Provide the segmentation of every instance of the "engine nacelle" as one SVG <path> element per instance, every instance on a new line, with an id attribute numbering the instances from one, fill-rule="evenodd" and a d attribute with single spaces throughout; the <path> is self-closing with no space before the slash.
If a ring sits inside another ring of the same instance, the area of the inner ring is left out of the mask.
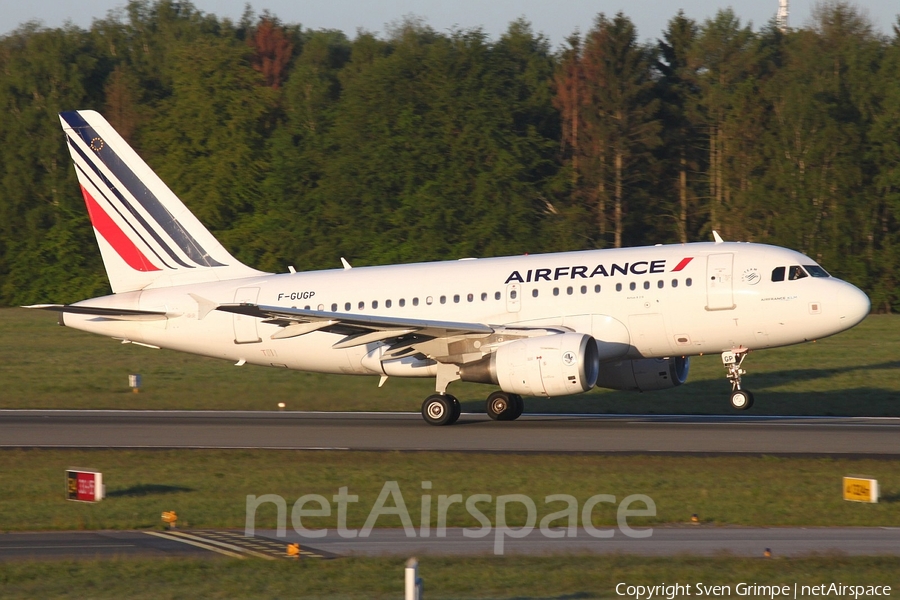
<path id="1" fill-rule="evenodd" d="M 682 384 L 687 380 L 689 369 L 689 357 L 672 357 L 670 358 L 655 358 L 632 360 L 628 360 L 605 364 L 601 366 L 596 385 L 604 388 L 627 391 L 650 391 L 673 388 Z"/>
<path id="2" fill-rule="evenodd" d="M 578 333 L 562 333 L 515 340 L 499 346 L 494 353 L 480 361 L 461 366 L 460 377 L 465 381 L 498 384 L 504 392 L 533 396 L 559 396 L 585 392 L 594 387 L 599 371 L 599 355 L 596 342 L 592 336 Z"/>

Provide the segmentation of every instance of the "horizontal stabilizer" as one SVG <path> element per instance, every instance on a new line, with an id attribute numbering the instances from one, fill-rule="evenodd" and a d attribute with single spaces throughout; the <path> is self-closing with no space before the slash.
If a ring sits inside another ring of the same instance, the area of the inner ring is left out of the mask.
<path id="1" fill-rule="evenodd" d="M 23 308 L 48 310 L 58 312 L 98 316 L 116 320 L 141 321 L 163 320 L 167 318 L 167 312 L 130 309 L 111 308 L 101 307 L 70 305 L 48 304 L 40 304 L 36 305 L 24 306 Z"/>

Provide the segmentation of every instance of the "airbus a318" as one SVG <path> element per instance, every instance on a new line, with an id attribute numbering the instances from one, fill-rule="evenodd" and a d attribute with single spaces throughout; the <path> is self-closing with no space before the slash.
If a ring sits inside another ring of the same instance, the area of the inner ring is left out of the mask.
<path id="1" fill-rule="evenodd" d="M 317 372 L 377 376 L 434 378 L 436 391 L 422 404 L 422 416 L 431 425 L 451 425 L 460 417 L 460 403 L 447 389 L 455 381 L 479 382 L 499 388 L 486 398 L 486 413 L 495 420 L 514 420 L 523 413 L 523 396 L 561 396 L 585 392 L 597 386 L 619 390 L 648 391 L 677 387 L 687 380 L 690 355 L 720 353 L 731 385 L 730 404 L 736 410 L 751 408 L 754 397 L 742 384 L 743 363 L 749 351 L 801 343 L 833 335 L 856 325 L 870 312 L 869 298 L 855 286 L 831 276 L 811 258 L 789 249 L 753 243 L 712 242 L 353 268 L 342 258 L 343 268 L 313 272 L 265 273 L 238 262 L 210 233 L 98 112 L 73 110 L 59 115 L 113 293 L 67 305 L 37 305 L 30 307 L 59 311 L 59 324 L 132 343 L 253 364 Z"/>

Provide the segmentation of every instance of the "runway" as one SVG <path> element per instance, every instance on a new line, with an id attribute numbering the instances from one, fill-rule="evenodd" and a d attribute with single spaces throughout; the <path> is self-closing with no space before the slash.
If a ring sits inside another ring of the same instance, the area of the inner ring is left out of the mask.
<path id="1" fill-rule="evenodd" d="M 652 535 L 642 538 L 627 537 L 620 531 L 599 529 L 591 535 L 581 527 L 569 538 L 561 528 L 548 530 L 555 538 L 536 528 L 523 537 L 498 536 L 497 530 L 486 531 L 479 537 L 469 537 L 480 528 L 467 532 L 460 528 L 448 528 L 445 537 L 437 538 L 434 531 L 427 539 L 417 535 L 408 537 L 402 529 L 373 529 L 368 537 L 343 538 L 331 529 L 325 537 L 308 539 L 290 530 L 282 537 L 273 530 L 257 530 L 252 538 L 237 530 L 52 532 L 0 534 L 0 562 L 19 560 L 93 559 L 135 556 L 154 557 L 168 556 L 250 558 L 274 560 L 287 559 L 287 544 L 299 543 L 300 559 L 319 559 L 346 556 L 463 556 L 585 554 L 627 554 L 645 556 L 671 556 L 675 555 L 761 557 L 767 549 L 776 557 L 822 554 L 900 556 L 900 529 L 851 527 L 821 528 L 764 528 L 685 526 L 636 530 Z M 613 537 L 600 538 L 595 535 L 605 532 Z"/>
<path id="2" fill-rule="evenodd" d="M 424 423 L 419 413 L 234 412 L 194 411 L 127 411 L 1 410 L 0 415 L 0 447 L 45 448 L 225 448 L 474 451 L 623 453 L 659 453 L 900 456 L 900 418 L 831 417 L 584 415 L 526 415 L 514 422 L 493 422 L 484 415 L 464 414 L 454 427 L 433 427 Z"/>

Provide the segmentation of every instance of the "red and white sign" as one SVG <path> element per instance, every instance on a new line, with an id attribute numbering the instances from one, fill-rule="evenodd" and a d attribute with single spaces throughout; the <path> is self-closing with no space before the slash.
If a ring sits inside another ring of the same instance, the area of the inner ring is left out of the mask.
<path id="1" fill-rule="evenodd" d="M 102 481 L 102 473 L 94 470 L 86 469 L 78 469 L 72 468 L 66 471 L 67 493 L 67 499 L 70 500 L 88 502 L 97 502 L 103 499 L 104 493 L 104 487 Z"/>

